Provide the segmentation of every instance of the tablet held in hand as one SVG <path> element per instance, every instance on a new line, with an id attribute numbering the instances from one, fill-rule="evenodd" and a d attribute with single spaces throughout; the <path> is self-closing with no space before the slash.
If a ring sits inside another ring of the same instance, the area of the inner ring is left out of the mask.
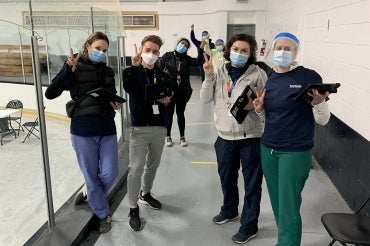
<path id="1" fill-rule="evenodd" d="M 93 97 L 97 98 L 99 97 L 107 101 L 123 103 L 127 102 L 126 101 L 125 99 L 109 91 L 108 90 L 101 87 L 96 89 L 95 89 L 88 92 L 87 94 L 88 94 Z"/>
<path id="2" fill-rule="evenodd" d="M 240 124 L 243 122 L 249 111 L 248 110 L 244 110 L 244 107 L 248 104 L 249 100 L 249 97 L 252 101 L 253 100 L 257 97 L 256 95 L 249 85 L 247 85 L 241 94 L 237 99 L 233 105 L 230 110 L 231 115 L 236 119 L 239 124 Z"/>
<path id="3" fill-rule="evenodd" d="M 333 93 L 337 93 L 337 89 L 339 88 L 341 84 L 339 83 L 329 83 L 325 84 L 319 83 L 311 83 L 309 84 L 293 99 L 297 102 L 311 103 L 312 99 L 313 98 L 306 93 L 308 93 L 315 89 L 321 94 L 325 94 L 325 92 Z"/>

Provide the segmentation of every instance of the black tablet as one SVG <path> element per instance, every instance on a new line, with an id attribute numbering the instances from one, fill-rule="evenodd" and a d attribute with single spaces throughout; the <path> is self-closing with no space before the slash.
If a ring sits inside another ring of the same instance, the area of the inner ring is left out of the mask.
<path id="1" fill-rule="evenodd" d="M 342 84 L 338 83 L 329 83 L 325 84 L 319 83 L 311 83 L 307 85 L 294 99 L 296 102 L 300 102 L 311 103 L 312 99 L 313 98 L 306 93 L 308 93 L 313 89 L 317 89 L 320 94 L 325 94 L 325 92 L 333 93 L 337 93 L 337 88 Z"/>
<path id="2" fill-rule="evenodd" d="M 168 85 L 164 84 L 149 84 L 151 85 L 146 85 L 145 90 L 145 100 L 148 102 L 157 100 L 163 98 L 167 96 L 171 96 L 172 95 L 172 91 Z"/>
<path id="3" fill-rule="evenodd" d="M 93 97 L 97 98 L 99 97 L 107 101 L 117 102 L 121 103 L 125 103 L 126 101 L 125 99 L 109 91 L 108 90 L 101 87 L 96 89 L 95 89 L 88 92 L 87 94 L 88 94 Z"/>
<path id="4" fill-rule="evenodd" d="M 258 97 L 256 95 L 249 85 L 247 85 L 241 94 L 234 103 L 230 110 L 231 115 L 236 119 L 239 124 L 240 124 L 243 122 L 249 111 L 243 109 L 248 103 L 250 98 L 253 100 Z"/>

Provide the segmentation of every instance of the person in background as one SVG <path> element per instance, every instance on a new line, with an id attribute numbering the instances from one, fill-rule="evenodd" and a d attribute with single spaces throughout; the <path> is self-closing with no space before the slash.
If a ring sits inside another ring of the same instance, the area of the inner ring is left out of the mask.
<path id="1" fill-rule="evenodd" d="M 260 139 L 263 129 L 263 123 L 253 109 L 251 97 L 243 110 L 250 110 L 243 122 L 240 125 L 230 113 L 231 106 L 237 99 L 247 85 L 253 88 L 263 89 L 267 78 L 265 72 L 254 64 L 256 60 L 257 43 L 254 36 L 243 34 L 236 34 L 229 40 L 225 49 L 224 57 L 229 62 L 220 67 L 215 67 L 210 59 L 205 56 L 206 61 L 204 64 L 205 78 L 200 91 L 200 98 L 205 103 L 213 102 L 214 108 L 215 123 L 218 136 L 214 145 L 216 153 L 218 168 L 223 196 L 223 204 L 219 213 L 213 218 L 213 222 L 219 225 L 238 219 L 239 192 L 238 187 L 238 173 L 241 165 L 244 182 L 244 202 L 240 220 L 241 224 L 237 233 L 231 237 L 234 243 L 245 243 L 256 236 L 258 231 L 258 219 L 260 212 L 262 173 L 260 147 Z"/>
<path id="2" fill-rule="evenodd" d="M 198 49 L 201 48 L 202 40 L 203 42 L 206 40 L 208 33 L 209 35 L 208 31 L 202 31 L 202 38 L 203 39 L 199 40 L 195 37 L 194 28 L 194 24 L 192 24 L 191 27 L 190 38 L 192 42 Z M 201 81 L 204 81 L 204 72 L 202 64 L 204 63 L 204 59 L 202 55 L 201 59 L 201 63 L 199 67 L 200 74 L 201 78 Z M 210 38 L 208 42 L 211 50 L 215 48 L 215 46 L 211 39 Z"/>
<path id="3" fill-rule="evenodd" d="M 215 42 L 215 48 L 213 49 L 210 48 L 209 41 L 209 37 L 210 35 L 208 33 L 207 37 L 204 42 L 204 48 L 203 46 L 204 52 L 204 53 L 211 57 L 213 66 L 218 67 L 219 67 L 225 64 L 226 60 L 224 56 L 224 41 L 221 39 L 217 39 Z"/>
<path id="4" fill-rule="evenodd" d="M 209 40 L 209 44 L 211 49 L 214 49 L 215 47 L 215 45 L 209 37 L 206 37 L 209 35 L 208 31 L 202 31 L 202 38 L 203 39 L 199 40 L 195 37 L 194 26 L 194 24 L 192 24 L 191 27 L 190 37 L 193 44 L 198 48 L 200 47 L 202 41 L 205 41 L 207 39 Z"/>
<path id="5" fill-rule="evenodd" d="M 171 98 L 171 102 L 168 106 L 169 118 L 169 123 L 167 129 L 167 136 L 165 142 L 166 147 L 171 147 L 173 143 L 171 136 L 171 132 L 173 120 L 173 116 L 176 108 L 177 121 L 180 134 L 180 146 L 185 147 L 189 144 L 188 143 L 185 138 L 185 111 L 187 103 L 190 99 L 192 94 L 192 89 L 190 81 L 190 66 L 199 66 L 203 53 L 203 49 L 198 49 L 198 58 L 191 58 L 187 53 L 190 47 L 190 43 L 188 39 L 184 38 L 180 38 L 177 43 L 175 50 L 167 52 L 161 57 L 157 63 L 159 68 L 166 71 L 171 77 L 175 81 L 173 85 L 174 96 Z"/>
<path id="6" fill-rule="evenodd" d="M 269 78 L 263 91 L 258 88 L 257 97 L 254 101 L 255 110 L 266 124 L 261 140 L 262 166 L 278 231 L 277 246 L 299 246 L 301 242 L 302 226 L 300 211 L 301 201 L 301 194 L 310 171 L 314 141 L 315 122 L 321 125 L 325 125 L 331 116 L 326 101 L 328 93 L 320 94 L 316 89 L 309 93 L 312 98 L 311 103 L 296 102 L 292 99 L 310 83 L 322 83 L 322 77 L 313 70 L 298 65 L 295 61 L 299 48 L 299 39 L 294 35 L 287 32 L 281 32 L 275 36 L 273 44 L 273 54 L 272 59 L 275 65 L 274 70 Z"/>
<path id="7" fill-rule="evenodd" d="M 174 94 L 169 90 L 173 83 L 169 76 L 156 66 L 155 64 L 160 54 L 160 47 L 164 44 L 160 36 L 152 35 L 145 36 L 138 51 L 135 43 L 135 52 L 131 58 L 132 63 L 131 67 L 126 68 L 123 73 L 123 87 L 129 95 L 129 103 L 131 115 L 130 144 L 129 142 L 129 163 L 127 183 L 129 204 L 130 208 L 129 217 L 129 225 L 132 230 L 137 231 L 142 230 L 142 223 L 139 214 L 139 210 L 138 203 L 146 205 L 153 209 L 161 209 L 161 203 L 153 197 L 151 193 L 157 169 L 160 163 L 163 149 L 163 140 L 165 139 L 169 118 L 168 120 L 167 106 L 170 102 L 170 97 Z M 158 86 L 159 93 L 148 91 L 154 86 Z"/>
<path id="8" fill-rule="evenodd" d="M 111 223 L 112 219 L 110 214 L 108 201 L 106 194 L 118 174 L 118 152 L 116 128 L 114 119 L 115 115 L 115 110 L 121 109 L 121 104 L 117 102 L 110 102 L 90 96 L 86 96 L 86 92 L 101 87 L 103 87 L 116 95 L 115 78 L 115 74 L 112 68 L 106 66 L 106 53 L 109 47 L 109 41 L 107 36 L 100 32 L 95 32 L 88 37 L 81 50 L 78 54 L 73 54 L 73 50 L 70 48 L 70 56 L 56 76 L 53 78 L 52 83 L 45 91 L 45 95 L 47 99 L 53 99 L 59 97 L 65 89 L 70 92 L 71 97 L 75 102 L 75 108 L 72 115 L 70 128 L 72 145 L 76 153 L 78 162 L 86 184 L 86 192 L 81 189 L 77 195 L 81 200 L 87 200 L 93 212 L 99 219 L 97 229 L 99 233 L 107 233 L 111 228 Z M 76 201 L 77 206 L 81 201 Z"/>

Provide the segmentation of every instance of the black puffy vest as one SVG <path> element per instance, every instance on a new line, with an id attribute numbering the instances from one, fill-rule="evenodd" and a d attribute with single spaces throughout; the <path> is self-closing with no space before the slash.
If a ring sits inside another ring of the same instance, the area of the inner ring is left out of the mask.
<path id="1" fill-rule="evenodd" d="M 89 115 L 94 116 L 107 116 L 114 117 L 115 112 L 111 105 L 106 101 L 87 95 L 86 92 L 101 87 L 103 87 L 116 94 L 114 75 L 114 71 L 103 63 L 93 64 L 89 61 L 84 61 L 81 59 L 83 61 L 79 61 L 76 72 L 74 74 L 73 84 L 70 90 L 70 94 L 72 99 L 76 101 L 76 107 L 74 112 L 74 116 L 85 116 Z"/>

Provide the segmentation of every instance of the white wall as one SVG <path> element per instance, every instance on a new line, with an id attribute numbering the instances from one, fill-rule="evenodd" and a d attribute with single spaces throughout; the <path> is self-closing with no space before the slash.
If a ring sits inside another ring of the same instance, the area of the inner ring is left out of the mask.
<path id="1" fill-rule="evenodd" d="M 36 90 L 34 85 L 28 85 L 5 83 L 0 83 L 1 89 L 0 105 L 5 107 L 6 104 L 11 100 L 16 99 L 21 100 L 25 109 L 37 110 Z M 54 113 L 66 116 L 65 109 L 65 103 L 70 99 L 69 92 L 63 92 L 61 96 L 55 99 L 51 100 L 46 99 L 44 96 L 45 86 L 43 89 L 43 96 L 44 106 L 46 106 L 45 111 Z"/>
<path id="2" fill-rule="evenodd" d="M 195 34 L 199 39 L 201 31 L 208 30 L 214 39 L 221 38 L 226 39 L 226 24 L 256 24 L 256 37 L 258 44 L 262 37 L 267 40 L 267 48 L 271 45 L 273 38 L 277 32 L 285 30 L 295 33 L 300 39 L 302 44 L 299 59 L 302 65 L 314 69 L 321 74 L 325 82 L 338 82 L 342 84 L 338 93 L 330 96 L 329 106 L 332 112 L 349 126 L 370 141 L 370 113 L 370 64 L 368 60 L 370 56 L 370 16 L 367 12 L 370 8 L 370 0 L 329 0 L 325 1 L 313 0 L 250 0 L 246 3 L 237 3 L 233 0 L 206 0 L 197 2 L 164 2 L 139 4 L 129 3 L 121 5 L 121 11 L 157 11 L 159 15 L 159 30 L 151 31 L 125 30 L 126 55 L 130 55 L 134 52 L 133 43 L 139 44 L 144 36 L 150 34 L 155 34 L 164 38 L 165 43 L 161 50 L 162 54 L 167 51 L 173 50 L 176 40 L 182 36 L 189 37 L 190 25 L 195 24 Z M 63 98 L 63 103 L 58 104 L 59 100 L 48 103 L 51 108 L 55 107 L 59 106 L 58 112 L 64 112 L 64 102 L 68 100 Z M 14 14 L 10 15 L 0 9 L 1 17 L 15 22 L 20 21 Z M 192 48 L 188 54 L 196 56 L 196 49 Z M 0 103 L 4 105 L 8 98 L 1 97 Z M 11 90 L 5 91 L 6 95 L 11 95 Z M 27 91 L 27 96 L 35 94 Z M 99 7 L 109 9 L 109 7 L 100 6 Z M 268 56 L 266 61 L 270 61 Z"/>
<path id="3" fill-rule="evenodd" d="M 125 30 L 126 40 L 126 55 L 130 56 L 134 51 L 134 44 L 135 42 L 138 46 L 145 35 L 154 34 L 163 38 L 165 42 L 161 49 L 161 53 L 173 50 L 177 41 L 181 37 L 187 37 L 190 41 L 190 28 L 191 24 L 195 24 L 195 35 L 200 40 L 202 31 L 206 30 L 210 33 L 213 40 L 220 38 L 226 41 L 227 29 L 227 24 L 256 24 L 256 39 L 260 40 L 260 35 L 263 31 L 264 23 L 256 23 L 264 19 L 265 0 L 249 0 L 248 3 L 237 3 L 236 1 L 212 0 L 206 0 L 197 2 L 176 2 L 140 3 L 130 3 L 122 4 L 122 11 L 157 11 L 159 15 L 159 30 L 150 31 L 146 30 Z M 189 55 L 196 57 L 196 50 L 194 47 L 189 50 Z"/>
<path id="4" fill-rule="evenodd" d="M 370 8 L 370 1 L 340 0 L 321 1 L 317 0 L 266 0 L 266 27 L 264 31 L 270 43 L 277 32 L 285 30 L 295 33 L 301 40 L 302 45 L 300 61 L 302 65 L 316 70 L 323 78 L 326 83 L 340 82 L 341 86 L 337 94 L 330 95 L 329 106 L 332 113 L 364 137 L 370 141 L 370 87 L 370 63 L 368 62 L 370 54 L 370 16 L 367 12 Z"/>

